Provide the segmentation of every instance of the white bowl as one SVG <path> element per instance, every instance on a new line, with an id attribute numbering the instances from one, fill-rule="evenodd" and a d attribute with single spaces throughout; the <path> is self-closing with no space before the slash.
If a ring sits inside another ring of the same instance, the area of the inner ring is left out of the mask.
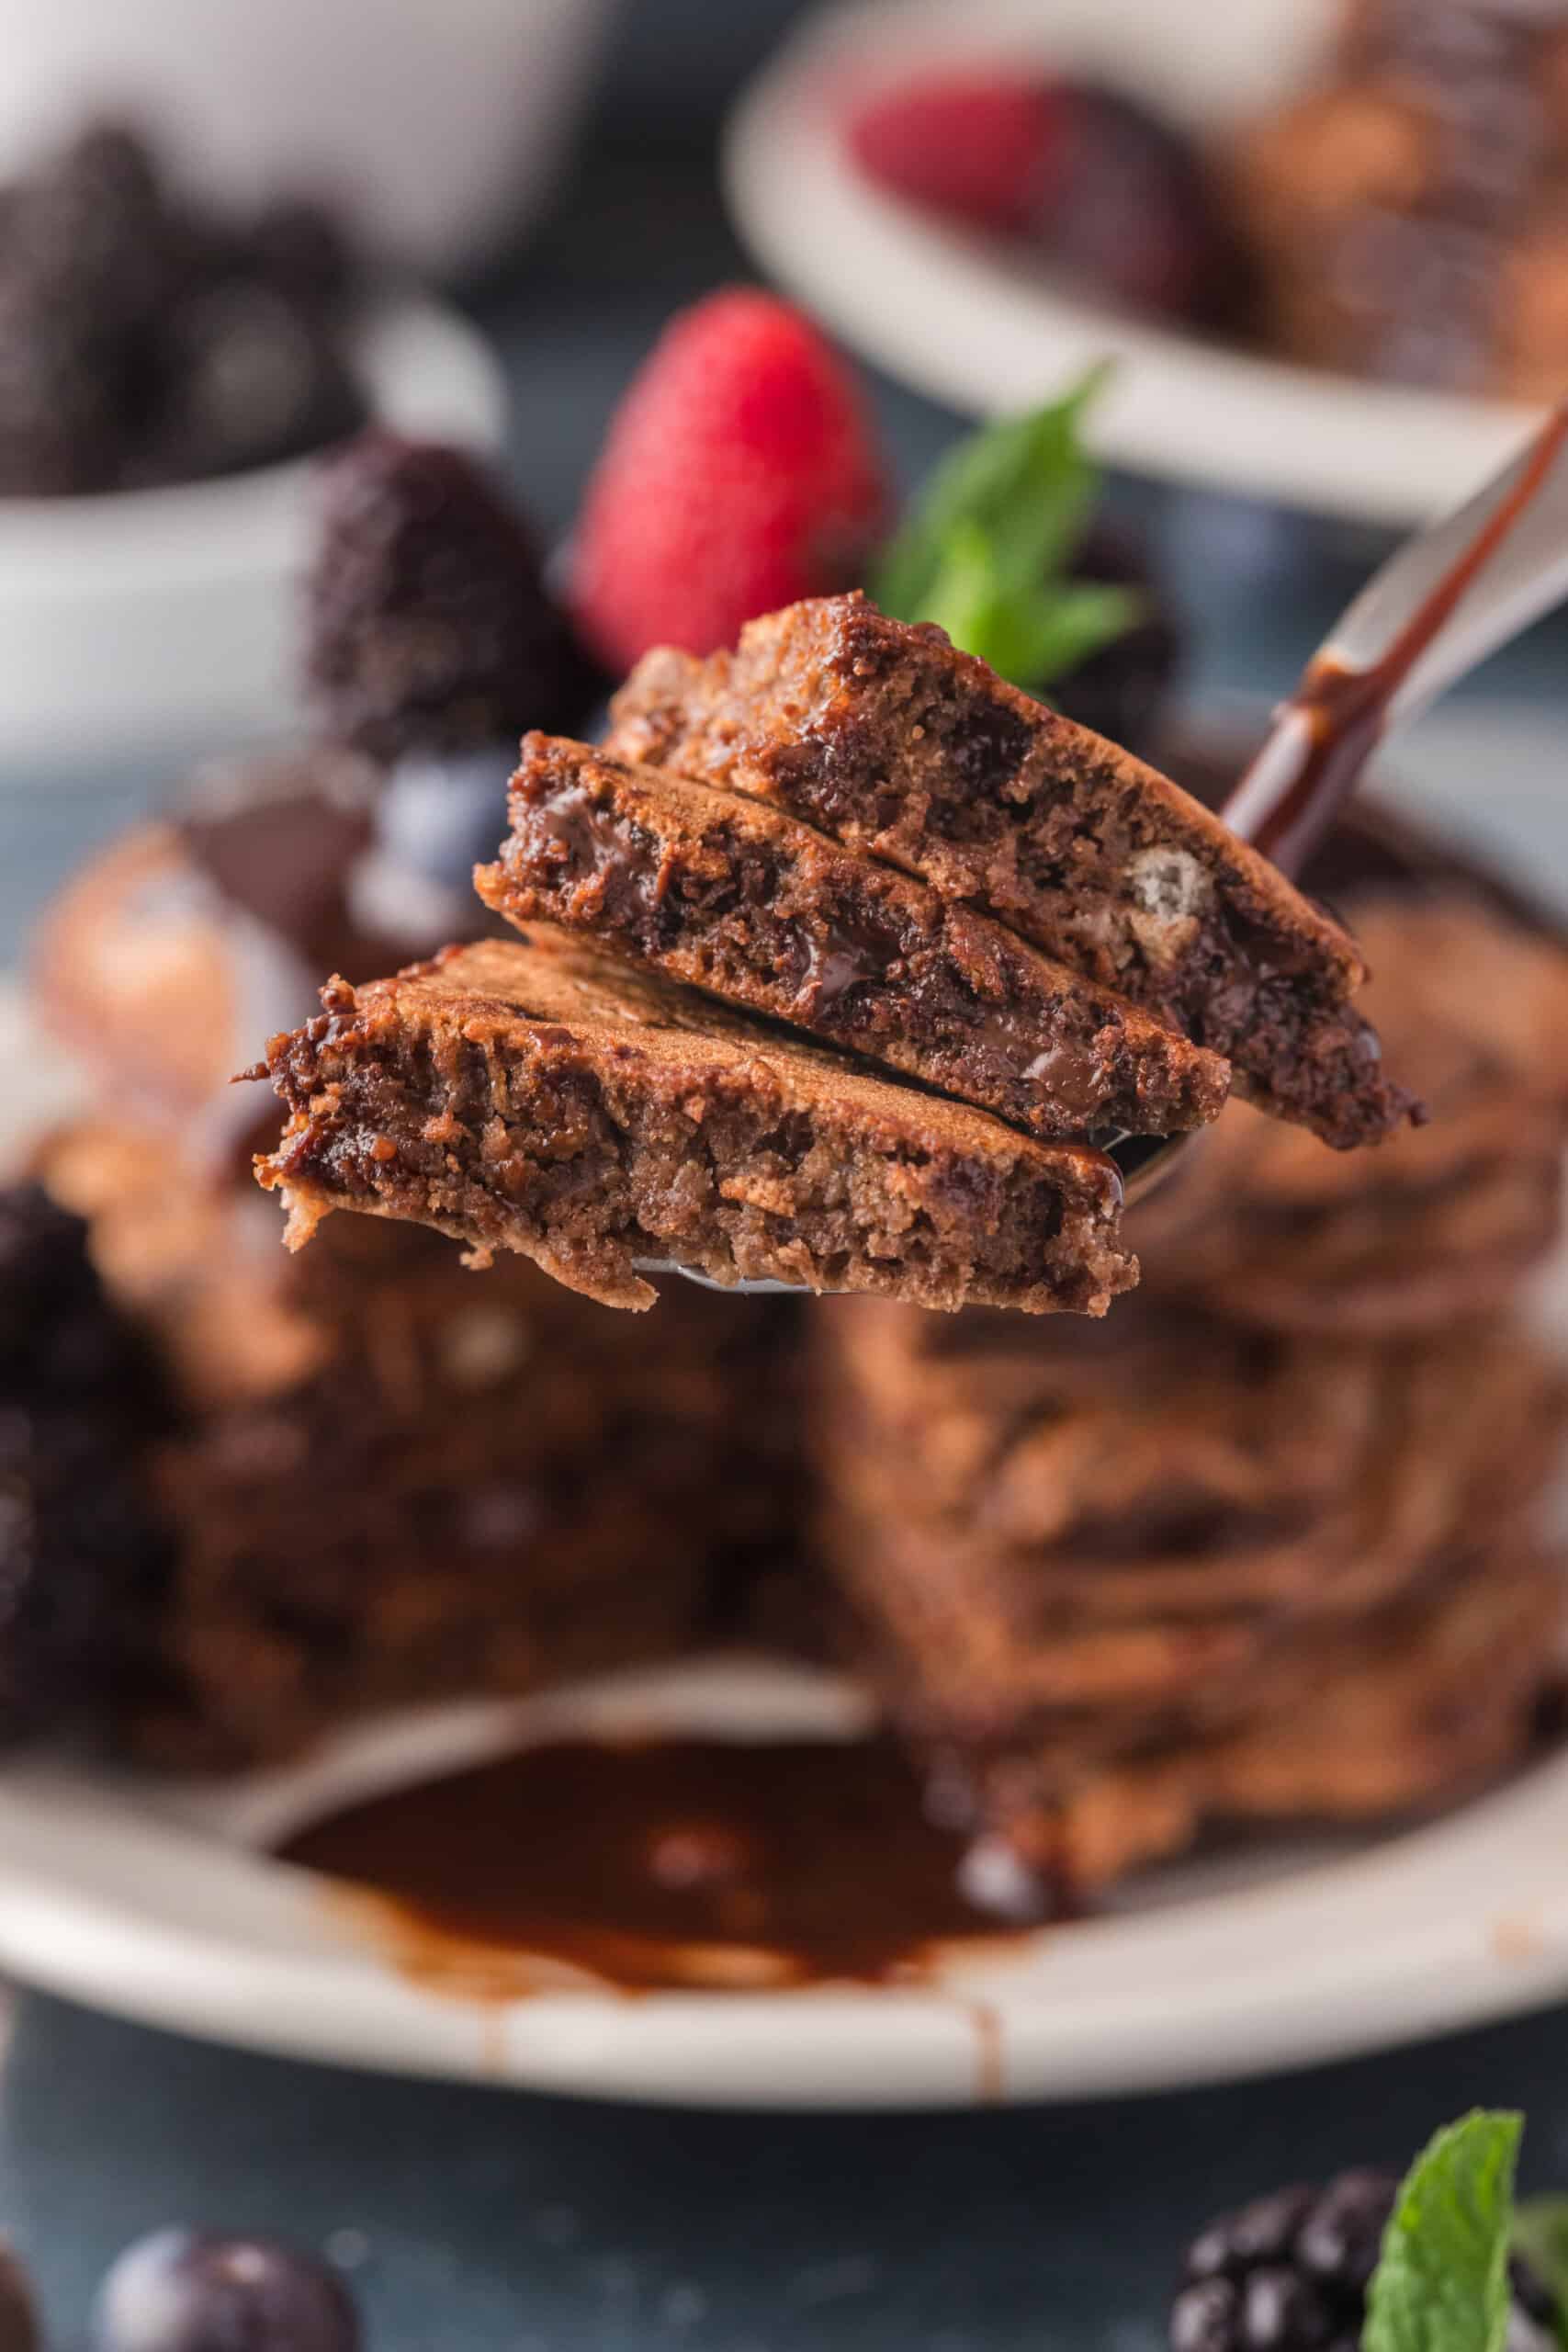
<path id="1" fill-rule="evenodd" d="M 185 756 L 288 731 L 298 714 L 298 590 L 312 538 L 314 461 L 308 458 L 212 481 L 85 498 L 0 501 L 0 773 L 7 783 L 34 781 L 98 762 Z M 375 415 L 402 430 L 490 452 L 501 445 L 506 414 L 503 379 L 485 343 L 457 315 L 423 301 L 398 300 L 373 313 L 361 333 L 358 362 Z"/>
<path id="2" fill-rule="evenodd" d="M 747 92 L 729 126 L 725 159 L 728 193 L 742 234 L 767 270 L 812 306 L 835 332 L 903 381 L 975 414 L 1030 407 L 1107 356 L 1117 366 L 1089 423 L 1099 456 L 1134 471 L 1358 520 L 1410 527 L 1446 511 L 1518 448 L 1536 419 L 1510 403 L 1308 369 L 1125 314 L 1020 266 L 987 243 L 931 220 L 875 187 L 852 165 L 842 133 L 849 94 L 955 60 L 1010 58 L 1112 79 L 1202 133 L 1296 85 L 1325 31 L 1330 0 L 1253 0 L 1194 18 L 1170 0 L 839 0 L 807 17 Z"/>
<path id="3" fill-rule="evenodd" d="M 169 141 L 177 172 L 241 201 L 302 187 L 333 196 L 382 257 L 429 275 L 469 266 L 524 227 L 545 196 L 588 89 L 612 0 L 0 0 L 0 180 L 13 175 L 100 107 L 139 119 Z"/>

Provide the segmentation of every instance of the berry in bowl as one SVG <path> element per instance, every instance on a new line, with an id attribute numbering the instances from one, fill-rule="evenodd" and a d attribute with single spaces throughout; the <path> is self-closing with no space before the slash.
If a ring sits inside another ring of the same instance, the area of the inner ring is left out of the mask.
<path id="1" fill-rule="evenodd" d="M 457 317 L 373 277 L 327 209 L 301 195 L 238 213 L 193 199 L 141 132 L 107 120 L 93 124 L 0 192 L 0 768 L 22 780 L 89 759 L 185 750 L 268 730 L 287 713 L 294 588 L 310 540 L 310 460 L 375 420 L 486 448 L 499 438 L 502 397 L 490 356 Z"/>

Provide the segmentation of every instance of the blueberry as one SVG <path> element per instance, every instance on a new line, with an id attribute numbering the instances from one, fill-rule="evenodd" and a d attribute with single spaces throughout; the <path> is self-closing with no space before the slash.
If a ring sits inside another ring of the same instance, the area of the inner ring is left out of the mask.
<path id="1" fill-rule="evenodd" d="M 272 2241 L 167 2228 L 139 2240 L 118 2257 L 99 2290 L 92 2322 L 93 2352 L 355 2352 L 361 2337 L 354 2307 L 339 2279 L 312 2257 Z"/>
<path id="2" fill-rule="evenodd" d="M 517 761 L 513 741 L 441 757 L 407 755 L 392 767 L 380 799 L 377 819 L 378 843 L 394 862 L 438 882 L 468 890 L 474 863 L 493 857 L 506 823 L 507 780 Z"/>

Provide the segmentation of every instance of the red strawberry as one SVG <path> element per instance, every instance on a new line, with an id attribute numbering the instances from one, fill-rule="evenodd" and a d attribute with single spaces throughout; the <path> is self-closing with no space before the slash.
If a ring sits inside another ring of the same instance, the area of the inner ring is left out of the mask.
<path id="1" fill-rule="evenodd" d="M 869 100 L 852 119 L 848 134 L 852 151 L 865 174 L 899 195 L 997 232 L 1027 231 L 1038 213 L 1055 139 L 1053 92 L 1048 86 L 977 70 L 930 75 L 895 87 Z"/>
<path id="2" fill-rule="evenodd" d="M 589 486 L 573 546 L 570 601 L 582 635 L 611 670 L 625 671 L 652 644 L 671 641 L 700 655 L 732 641 L 746 620 L 795 600 L 854 585 L 890 512 L 884 475 L 856 383 L 817 330 L 797 311 L 763 291 L 736 287 L 713 294 L 673 319 L 625 396 Z"/>

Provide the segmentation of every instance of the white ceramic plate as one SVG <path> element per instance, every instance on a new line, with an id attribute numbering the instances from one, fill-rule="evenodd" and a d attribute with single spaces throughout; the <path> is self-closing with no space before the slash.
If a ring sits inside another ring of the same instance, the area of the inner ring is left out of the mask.
<path id="1" fill-rule="evenodd" d="M 412 1712 L 356 1727 L 300 1767 L 220 1782 L 150 1781 L 50 1747 L 0 1758 L 0 1971 L 128 2017 L 248 2047 L 379 2070 L 692 2105 L 861 2108 L 1062 2098 L 1220 2079 L 1326 2059 L 1529 2008 L 1568 1992 L 1568 1876 L 1562 1865 L 1568 1751 L 1440 1821 L 1398 1836 L 1249 1845 L 1241 1856 L 1145 1873 L 1115 1912 L 953 1958 L 929 1986 L 622 1996 L 583 1981 L 518 1992 L 519 1980 L 436 1984 L 409 1973 L 378 1908 L 268 1856 L 291 1828 L 340 1805 L 536 1738 L 587 1728 L 843 1737 L 861 1727 L 863 1703 L 848 1685 L 796 1668 L 728 1659 L 618 1678 L 523 1705 L 478 1702 Z M 70 1074 L 46 1068 L 15 991 L 0 983 L 0 1065 L 8 1074 L 2 1162 L 38 1123 L 71 1110 Z M 1568 1284 L 1542 1305 L 1554 1329 L 1568 1329 Z"/>
<path id="2" fill-rule="evenodd" d="M 955 1959 L 929 1987 L 622 1996 L 585 1984 L 510 1994 L 505 1983 L 437 1984 L 407 1973 L 378 1915 L 259 1849 L 298 1822 L 341 1801 L 584 1722 L 832 1736 L 854 1726 L 853 1693 L 797 1670 L 729 1662 L 641 1677 L 525 1708 L 471 1705 L 389 1720 L 348 1736 L 306 1768 L 221 1788 L 149 1786 L 49 1754 L 12 1759 L 0 1773 L 0 1964 L 20 1978 L 137 2018 L 251 2047 L 377 2069 L 685 2104 L 863 2108 L 1056 2098 L 1200 2082 L 1309 2063 L 1528 2008 L 1568 1989 L 1568 1884 L 1561 1865 L 1568 1758 L 1562 1755 L 1438 1825 L 1337 1855 L 1256 1851 L 1242 1872 L 1193 1866 L 1145 1882 L 1135 1909 L 1032 1935 L 992 1956 Z"/>
<path id="3" fill-rule="evenodd" d="M 95 759 L 164 754 L 172 760 L 288 729 L 298 713 L 298 584 L 311 547 L 313 461 L 308 458 L 215 481 L 72 500 L 0 500 L 0 771 L 7 784 L 44 781 L 63 769 L 84 774 Z M 457 313 L 422 300 L 390 302 L 370 315 L 359 337 L 359 365 L 374 415 L 401 430 L 488 451 L 500 446 L 506 418 L 503 379 L 486 344 Z"/>
<path id="4" fill-rule="evenodd" d="M 864 181 L 846 156 L 840 128 L 852 96 L 940 60 L 1019 57 L 1100 74 L 1200 129 L 1239 115 L 1301 76 L 1323 31 L 1327 0 L 1258 0 L 1206 12 L 1197 39 L 1190 12 L 1166 0 L 857 0 L 811 15 L 747 92 L 729 126 L 725 162 L 728 192 L 739 228 L 762 265 L 855 348 L 917 389 L 974 413 L 1027 407 L 1109 355 L 1120 363 L 1093 424 L 1100 454 L 1133 471 L 1256 496 L 1329 514 L 1404 526 L 1451 507 L 1458 487 L 1483 481 L 1530 428 L 1529 410 L 1456 395 L 1371 384 L 1235 351 L 1181 332 L 1131 321 L 1016 266 L 981 240 L 948 231 Z"/>

